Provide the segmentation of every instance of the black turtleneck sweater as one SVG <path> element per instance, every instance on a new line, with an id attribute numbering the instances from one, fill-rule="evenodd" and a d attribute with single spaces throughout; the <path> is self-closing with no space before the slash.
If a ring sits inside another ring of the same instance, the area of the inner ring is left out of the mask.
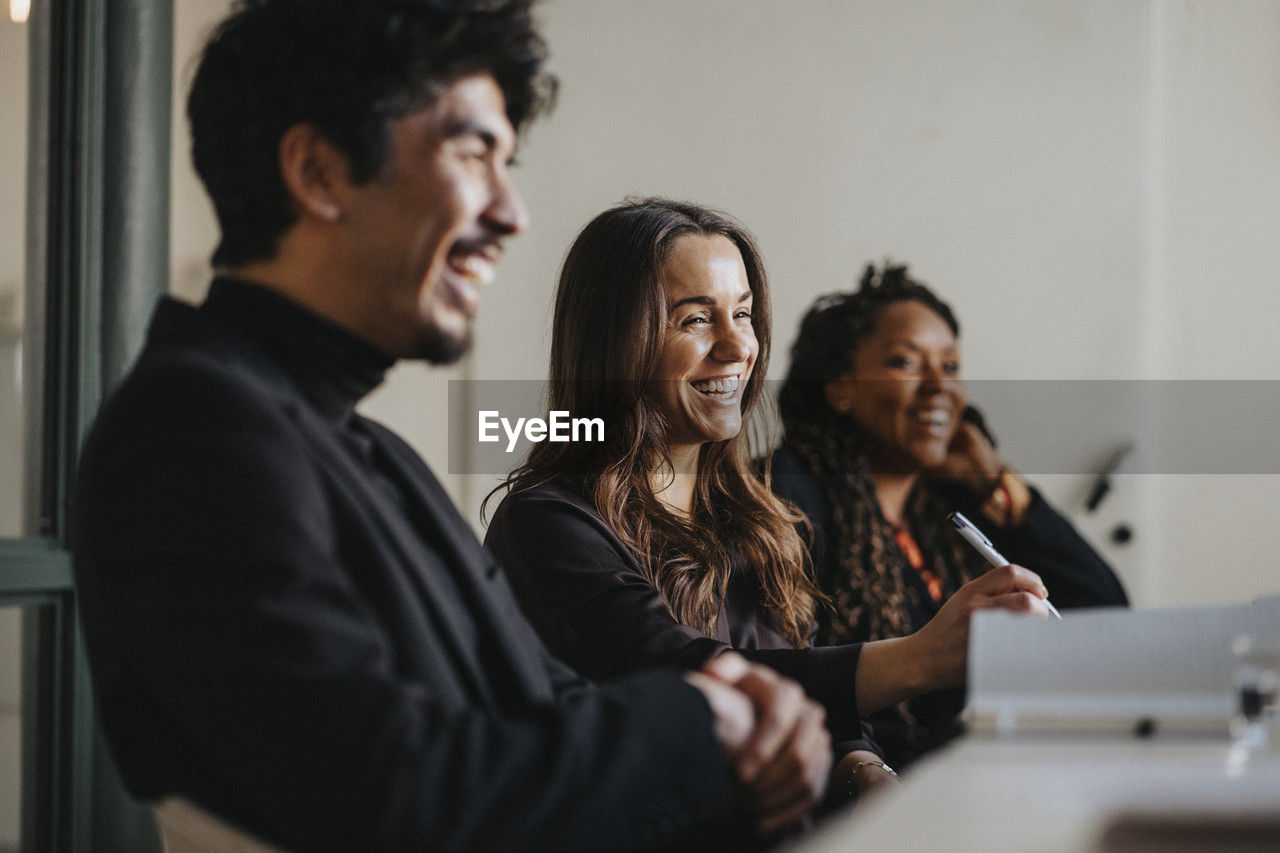
<path id="1" fill-rule="evenodd" d="M 74 507 L 73 555 L 83 624 L 103 726 L 125 781 L 142 800 L 180 794 L 280 846 L 307 849 L 563 849 L 704 847 L 741 841 L 733 781 L 712 734 L 710 711 L 699 693 L 673 674 L 646 674 L 594 688 L 550 656 L 520 612 L 501 569 L 479 543 L 422 460 L 397 436 L 354 411 L 359 400 L 377 385 L 392 361 L 369 344 L 266 288 L 220 278 L 201 308 L 163 300 L 137 364 L 100 413 L 83 451 Z"/>
<path id="2" fill-rule="evenodd" d="M 381 382 L 394 360 L 369 343 L 266 287 L 223 277 L 214 280 L 204 303 L 198 312 L 214 322 L 232 329 L 259 346 L 289 374 L 303 394 L 317 410 L 336 422 L 349 422 L 357 403 Z M 169 314 L 188 314 L 184 307 L 166 302 L 160 310 Z M 169 318 L 163 313 L 161 323 Z"/>
<path id="3" fill-rule="evenodd" d="M 214 280 L 201 312 L 251 337 L 289 374 L 302 394 L 326 420 L 332 421 L 336 435 L 351 454 L 352 460 L 365 469 L 375 485 L 425 535 L 430 536 L 433 528 L 420 517 L 420 508 L 406 496 L 412 490 L 406 474 L 378 441 L 369 421 L 356 415 L 357 403 L 378 386 L 395 360 L 366 341 L 265 287 L 224 277 Z M 450 607 L 470 643 L 483 643 L 485 638 L 476 631 L 452 570 L 440 575 Z"/>

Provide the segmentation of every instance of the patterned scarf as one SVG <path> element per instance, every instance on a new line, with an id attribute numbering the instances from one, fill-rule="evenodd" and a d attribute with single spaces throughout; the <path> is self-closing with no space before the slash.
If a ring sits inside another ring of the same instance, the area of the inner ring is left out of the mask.
<path id="1" fill-rule="evenodd" d="M 819 566 L 818 586 L 830 597 L 833 608 L 821 608 L 817 644 L 834 645 L 906 636 L 918 628 L 911 623 L 911 609 L 933 612 L 937 606 L 915 586 L 903 582 L 915 570 L 895 540 L 895 529 L 882 515 L 867 460 L 867 438 L 858 431 L 805 426 L 788 433 L 787 442 L 819 482 L 831 513 L 831 528 L 826 530 L 827 566 Z M 989 568 L 981 558 L 951 531 L 945 520 L 952 508 L 934 493 L 926 478 L 920 478 L 908 498 L 904 519 L 924 558 L 925 568 L 941 579 L 945 596 Z M 913 741 L 922 734 L 906 702 L 895 709 L 911 731 Z"/>

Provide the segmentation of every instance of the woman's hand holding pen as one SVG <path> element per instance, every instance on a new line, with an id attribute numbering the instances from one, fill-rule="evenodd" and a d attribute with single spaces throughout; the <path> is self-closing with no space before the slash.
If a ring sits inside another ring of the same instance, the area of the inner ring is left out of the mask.
<path id="1" fill-rule="evenodd" d="M 975 611 L 997 608 L 1015 612 L 1047 616 L 1049 612 L 1044 603 L 1047 590 L 1038 575 L 1020 566 L 1007 565 L 991 570 L 961 587 L 942 606 L 937 614 L 920 630 L 911 635 L 865 643 L 859 658 L 855 688 L 858 709 L 864 716 L 927 692 L 962 685 L 965 681 L 970 618 Z"/>
<path id="2" fill-rule="evenodd" d="M 1044 602 L 1049 593 L 1038 575 L 1021 566 L 1006 565 L 991 570 L 961 587 L 943 605 L 933 619 L 908 639 L 917 641 L 920 659 L 931 664 L 934 688 L 959 686 L 964 683 L 967 660 L 969 624 L 973 613 L 985 609 L 1003 609 L 1011 612 L 1048 616 L 1049 612 Z"/>

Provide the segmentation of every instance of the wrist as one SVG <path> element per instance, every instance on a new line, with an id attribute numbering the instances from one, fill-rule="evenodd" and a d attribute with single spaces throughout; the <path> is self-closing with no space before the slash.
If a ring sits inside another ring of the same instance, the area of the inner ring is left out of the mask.
<path id="1" fill-rule="evenodd" d="M 865 716 L 927 692 L 937 685 L 937 677 L 933 670 L 933 656 L 929 647 L 927 633 L 923 638 L 919 631 L 907 636 L 873 641 L 863 644 L 855 677 L 856 703 L 859 715 Z"/>
<path id="2" fill-rule="evenodd" d="M 981 513 L 1002 528 L 1015 527 L 1023 521 L 1031 500 L 1030 490 L 1021 477 L 1007 467 L 1002 466 L 998 477 L 981 503 Z"/>
<path id="3" fill-rule="evenodd" d="M 985 503 L 1001 488 L 1005 476 L 1009 469 L 1001 463 L 995 466 L 993 470 L 987 470 L 979 472 L 978 481 L 971 484 L 975 493 L 978 497 L 980 503 Z"/>
<path id="4" fill-rule="evenodd" d="M 874 753 L 859 750 L 846 755 L 840 762 L 837 773 L 833 781 L 839 791 L 847 801 L 855 801 L 863 793 L 878 786 L 896 781 L 898 773 Z"/>
<path id="5" fill-rule="evenodd" d="M 856 780 L 859 776 L 874 775 L 888 775 L 896 777 L 898 775 L 896 771 L 882 760 L 877 757 L 855 760 L 846 767 L 851 780 Z"/>

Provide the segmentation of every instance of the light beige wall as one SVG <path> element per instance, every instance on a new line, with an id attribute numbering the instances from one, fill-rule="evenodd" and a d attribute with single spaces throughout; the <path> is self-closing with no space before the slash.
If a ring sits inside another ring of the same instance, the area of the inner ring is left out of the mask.
<path id="1" fill-rule="evenodd" d="M 20 359 L 24 265 L 27 110 L 27 26 L 10 22 L 7 9 L 0 11 L 0 536 L 17 536 L 21 531 L 23 472 L 23 402 L 20 383 L 21 367 Z M 0 609 L 0 848 L 17 847 L 20 824 L 20 690 L 21 676 L 20 611 L 13 608 Z"/>
<path id="2" fill-rule="evenodd" d="M 1160 376 L 1217 380 L 1280 379 L 1280 340 L 1276 319 L 1280 314 L 1280 63 L 1280 4 L 1269 0 L 1202 0 L 1159 3 L 1155 30 L 1160 48 L 1152 73 L 1158 83 L 1161 148 L 1153 166 L 1160 178 L 1150 226 L 1159 267 L 1153 302 Z M 1238 599 L 1264 591 L 1280 592 L 1280 475 L 1260 474 L 1249 476 L 1170 476 L 1161 478 L 1153 510 L 1163 523 L 1153 551 L 1153 598 L 1174 603 Z"/>
<path id="3" fill-rule="evenodd" d="M 447 377 L 538 378 L 544 377 L 554 278 L 565 249 L 585 220 L 629 193 L 677 195 L 723 207 L 746 222 L 760 238 L 775 286 L 776 355 L 770 375 L 781 376 L 796 318 L 816 294 L 849 286 L 862 262 L 887 256 L 907 261 L 957 307 L 969 376 L 993 379 L 1128 379 L 1273 375 L 1280 366 L 1268 332 L 1277 229 L 1275 56 L 1280 5 L 1261 0 L 1085 0 L 1057 5 L 1031 0 L 698 0 L 546 0 L 541 11 L 563 87 L 559 108 L 523 139 L 518 178 L 534 215 L 532 231 L 511 244 L 498 282 L 488 290 L 472 356 L 450 372 L 401 367 L 365 408 L 404 433 L 440 471 L 446 467 L 445 390 Z M 1280 588 L 1277 572 L 1257 569 L 1279 540 L 1268 530 L 1274 487 L 1256 478 L 1230 478 L 1218 492 L 1241 497 L 1224 516 L 1204 515 L 1203 477 L 1123 476 L 1097 515 L 1081 510 L 1090 477 L 1079 473 L 1040 478 L 1047 490 L 1110 555 L 1140 602 L 1230 598 Z M 186 142 L 180 132 L 175 153 L 174 277 L 183 292 L 199 291 L 214 233 L 207 206 L 187 170 Z M 193 0 L 178 0 L 178 58 L 184 62 L 194 49 L 193 33 L 219 12 Z M 1249 518 L 1248 566 L 1221 564 L 1219 534 L 1224 522 Z M 445 481 L 472 518 L 494 478 L 450 476 Z M 1111 447 L 1082 422 L 1075 448 L 1082 472 Z M 1207 303 L 1208 290 L 1223 262 L 1229 266 L 1232 299 Z M 1138 537 L 1125 548 L 1110 547 L 1105 535 L 1119 522 L 1132 523 Z M 1232 358 L 1243 339 L 1250 345 L 1247 370 Z"/>
<path id="4" fill-rule="evenodd" d="M 22 500 L 23 404 L 21 393 L 21 329 L 23 317 L 27 119 L 27 26 L 10 21 L 6 10 L 0 17 L 0 536 L 12 536 L 20 533 Z"/>
<path id="5" fill-rule="evenodd" d="M 4 299 L 15 289 L 20 292 L 23 273 L 24 246 L 25 172 L 27 131 L 27 25 L 12 23 L 5 8 L 0 13 L 0 97 L 0 214 L 0 299 Z"/>
<path id="6" fill-rule="evenodd" d="M 185 102 L 200 48 L 212 27 L 230 8 L 229 1 L 201 2 L 197 0 L 175 0 L 174 5 L 174 66 L 172 148 L 170 162 L 171 202 L 170 253 L 172 276 L 171 293 L 194 303 L 202 300 L 208 285 L 209 273 L 208 260 L 216 244 L 218 232 L 212 209 L 191 164 L 190 139 L 185 116 Z"/>

